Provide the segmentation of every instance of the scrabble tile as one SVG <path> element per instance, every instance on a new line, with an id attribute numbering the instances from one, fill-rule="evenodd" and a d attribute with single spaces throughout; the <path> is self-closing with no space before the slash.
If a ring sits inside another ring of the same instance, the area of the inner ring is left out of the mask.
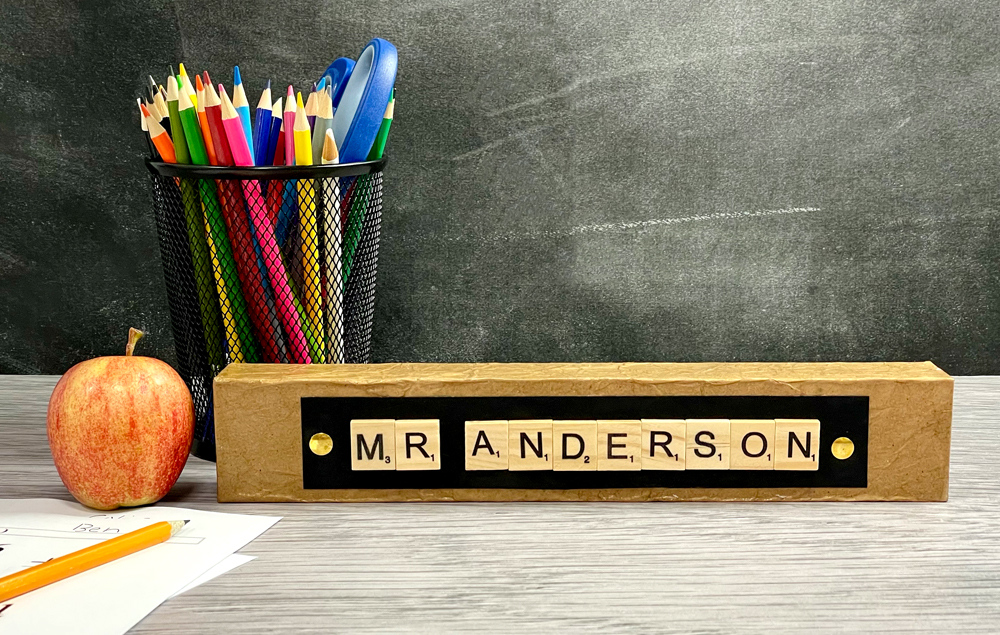
<path id="1" fill-rule="evenodd" d="M 466 421 L 465 426 L 465 467 L 466 471 L 483 470 L 508 470 L 508 426 L 507 421 Z"/>
<path id="2" fill-rule="evenodd" d="M 819 469 L 820 441 L 820 421 L 815 419 L 775 419 L 775 470 L 815 471 Z"/>
<path id="3" fill-rule="evenodd" d="M 553 470 L 558 471 L 594 471 L 598 470 L 597 448 L 597 421 L 552 421 L 552 431 L 554 455 Z"/>
<path id="4" fill-rule="evenodd" d="M 441 465 L 440 446 L 440 420 L 432 419 L 414 420 L 395 420 L 395 429 L 397 470 L 439 470 Z"/>
<path id="5" fill-rule="evenodd" d="M 598 437 L 597 441 L 598 471 L 641 471 L 642 456 L 641 451 L 641 436 L 642 428 L 640 420 L 598 420 L 597 425 Z"/>
<path id="6" fill-rule="evenodd" d="M 508 425 L 508 470 L 514 471 L 551 470 L 553 465 L 552 446 L 552 420 L 509 420 Z"/>
<path id="7" fill-rule="evenodd" d="M 684 470 L 686 463 L 686 451 L 685 447 L 686 429 L 686 420 L 648 419 L 641 419 L 641 426 L 642 433 L 641 444 L 642 461 L 641 470 Z"/>
<path id="8" fill-rule="evenodd" d="M 730 457 L 730 469 L 737 470 L 772 470 L 774 466 L 774 444 L 775 424 L 774 420 L 764 420 L 732 419 L 730 423 L 731 450 Z"/>
<path id="9" fill-rule="evenodd" d="M 686 424 L 686 470 L 729 470 L 730 423 L 729 419 L 687 419 Z"/>
<path id="10" fill-rule="evenodd" d="M 350 421 L 351 435 L 351 469 L 355 471 L 376 470 L 393 470 L 397 468 L 395 452 L 395 421 L 391 419 L 372 419 L 366 420 L 359 419 Z"/>

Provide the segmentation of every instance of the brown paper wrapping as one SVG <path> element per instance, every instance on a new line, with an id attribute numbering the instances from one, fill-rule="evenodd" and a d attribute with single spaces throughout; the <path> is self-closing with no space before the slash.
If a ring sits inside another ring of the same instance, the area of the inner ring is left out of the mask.
<path id="1" fill-rule="evenodd" d="M 281 501 L 749 501 L 942 501 L 947 500 L 952 408 L 953 380 L 930 362 L 913 363 L 770 363 L 470 364 L 289 365 L 285 364 L 231 364 L 215 379 L 215 414 L 219 502 Z M 543 490 L 503 489 L 368 490 L 303 490 L 300 401 L 301 397 L 584 396 L 621 396 L 800 396 L 869 396 L 869 456 L 867 488 L 829 488 L 731 489 L 690 488 Z"/>

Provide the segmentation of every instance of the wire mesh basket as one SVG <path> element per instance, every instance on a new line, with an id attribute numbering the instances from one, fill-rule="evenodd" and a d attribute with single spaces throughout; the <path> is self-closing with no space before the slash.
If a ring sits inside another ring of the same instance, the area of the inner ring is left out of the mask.
<path id="1" fill-rule="evenodd" d="M 190 388 L 195 405 L 196 425 L 192 454 L 211 461 L 215 458 L 212 381 L 228 363 L 365 363 L 369 362 L 382 203 L 383 160 L 340 165 L 239 168 L 184 165 L 146 161 L 152 175 L 153 201 L 179 373 Z"/>

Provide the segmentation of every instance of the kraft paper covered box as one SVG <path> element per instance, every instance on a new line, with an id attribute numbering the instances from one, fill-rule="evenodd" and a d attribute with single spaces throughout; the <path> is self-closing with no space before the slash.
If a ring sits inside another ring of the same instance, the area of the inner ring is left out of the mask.
<path id="1" fill-rule="evenodd" d="M 942 501 L 947 500 L 953 380 L 932 363 L 524 364 L 231 365 L 214 380 L 219 501 L 673 501 L 688 500 L 761 501 L 799 500 L 834 501 L 891 500 Z"/>

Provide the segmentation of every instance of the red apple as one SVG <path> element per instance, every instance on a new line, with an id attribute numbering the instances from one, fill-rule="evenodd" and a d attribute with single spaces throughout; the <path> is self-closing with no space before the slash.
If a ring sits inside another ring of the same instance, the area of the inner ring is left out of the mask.
<path id="1" fill-rule="evenodd" d="M 178 478 L 186 462 L 194 431 L 194 408 L 189 390 L 179 375 L 168 364 L 156 359 L 132 355 L 133 348 L 142 333 L 131 328 L 125 356 L 100 357 L 79 363 L 67 371 L 58 382 L 49 401 L 47 420 L 48 439 L 58 473 L 71 494 L 84 505 L 102 510 L 151 504 L 166 495 Z"/>

